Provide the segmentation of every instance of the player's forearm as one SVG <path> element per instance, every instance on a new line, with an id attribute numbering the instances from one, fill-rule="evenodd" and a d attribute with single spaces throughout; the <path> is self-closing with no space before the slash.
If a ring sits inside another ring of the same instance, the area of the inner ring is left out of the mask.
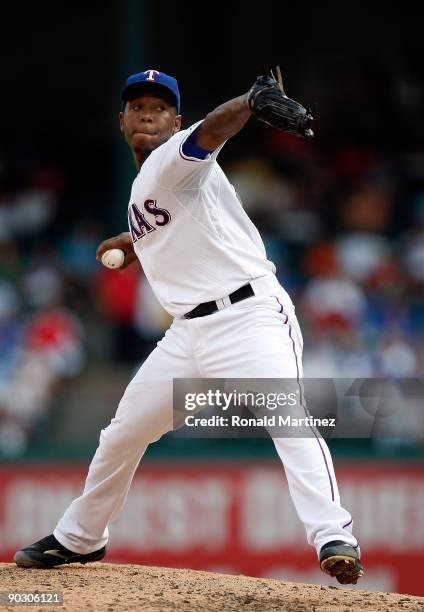
<path id="1" fill-rule="evenodd" d="M 195 144 L 203 149 L 211 151 L 215 149 L 227 140 L 239 132 L 246 123 L 251 115 L 251 112 L 247 102 L 247 94 L 243 95 L 228 101 L 219 106 L 208 114 L 196 132 Z"/>

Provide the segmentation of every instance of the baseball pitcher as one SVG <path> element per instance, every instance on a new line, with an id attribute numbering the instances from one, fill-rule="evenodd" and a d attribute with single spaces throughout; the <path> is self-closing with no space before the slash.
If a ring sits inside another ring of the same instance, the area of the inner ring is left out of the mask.
<path id="1" fill-rule="evenodd" d="M 306 139 L 313 138 L 311 111 L 285 95 L 280 72 L 258 77 L 248 92 L 217 107 L 202 120 L 185 130 L 181 130 L 180 97 L 177 81 L 163 72 L 151 69 L 129 76 L 121 95 L 120 129 L 132 153 L 137 171 L 130 195 L 128 210 L 128 231 L 103 242 L 96 253 L 99 261 L 107 251 L 117 248 L 124 250 L 123 268 L 138 258 L 158 300 L 173 317 L 173 323 L 128 386 L 109 426 L 101 431 L 99 446 L 91 463 L 83 492 L 67 509 L 51 535 L 17 552 L 13 558 L 20 567 L 45 568 L 67 563 L 96 561 L 104 557 L 108 540 L 108 525 L 122 510 L 136 469 L 148 446 L 173 428 L 173 378 L 269 378 L 302 380 L 302 338 L 291 299 L 275 276 L 275 266 L 267 257 L 259 232 L 250 220 L 217 160 L 221 149 L 229 139 L 238 133 L 252 116 L 276 128 Z M 331 457 L 325 441 L 311 429 L 311 437 L 272 438 L 284 467 L 291 495 L 299 517 L 305 526 L 308 542 L 316 549 L 321 569 L 344 584 L 355 583 L 363 573 L 358 543 L 352 533 L 352 517 L 341 505 Z"/>

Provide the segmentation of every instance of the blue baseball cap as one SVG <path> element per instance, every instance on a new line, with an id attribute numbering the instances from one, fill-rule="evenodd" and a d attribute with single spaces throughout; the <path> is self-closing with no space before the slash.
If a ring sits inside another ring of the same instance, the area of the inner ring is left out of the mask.
<path id="1" fill-rule="evenodd" d="M 129 98 L 130 92 L 135 86 L 144 85 L 153 85 L 165 88 L 167 92 L 172 94 L 176 104 L 177 112 L 180 113 L 180 95 L 177 81 L 175 78 L 157 70 L 151 69 L 129 76 L 126 81 L 125 86 L 121 94 L 122 108 L 124 108 L 126 102 Z"/>

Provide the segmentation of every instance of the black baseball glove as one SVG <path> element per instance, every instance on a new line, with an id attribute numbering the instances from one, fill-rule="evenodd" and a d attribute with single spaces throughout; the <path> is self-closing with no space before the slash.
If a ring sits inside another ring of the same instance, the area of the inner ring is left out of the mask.
<path id="1" fill-rule="evenodd" d="M 251 110 L 255 117 L 271 126 L 302 138 L 308 139 L 312 138 L 314 134 L 311 128 L 313 119 L 310 108 L 306 108 L 298 102 L 287 97 L 284 91 L 279 65 L 277 67 L 277 80 L 271 70 L 269 75 L 263 75 L 258 77 L 251 88 L 248 93 L 248 103 Z"/>

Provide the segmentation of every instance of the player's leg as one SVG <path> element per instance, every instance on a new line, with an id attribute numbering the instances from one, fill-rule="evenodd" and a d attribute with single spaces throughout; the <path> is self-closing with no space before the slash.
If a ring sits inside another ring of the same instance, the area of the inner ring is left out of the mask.
<path id="1" fill-rule="evenodd" d="M 302 377 L 301 355 L 302 343 L 300 331 L 291 302 L 284 293 L 272 298 L 256 297 L 236 304 L 205 319 L 202 323 L 203 337 L 202 347 L 197 349 L 199 366 L 207 377 L 245 378 L 254 380 L 263 378 L 290 379 L 295 383 Z M 273 439 L 276 449 L 285 469 L 289 488 L 296 510 L 306 529 L 308 542 L 315 547 L 318 554 L 327 542 L 339 541 L 357 548 L 357 542 L 352 533 L 352 517 L 341 505 L 331 456 L 325 441 L 310 430 L 310 437 L 278 437 Z"/>
<path id="2" fill-rule="evenodd" d="M 53 535 L 66 550 L 85 555 L 101 550 L 108 541 L 108 523 L 118 516 L 125 502 L 135 470 L 148 445 L 159 438 L 172 428 L 172 382 L 174 377 L 199 377 L 192 353 L 189 336 L 185 332 L 186 321 L 175 321 L 129 384 L 121 400 L 116 413 L 109 426 L 102 430 L 98 448 L 91 463 L 82 495 L 73 501 L 57 524 Z M 26 563 L 25 556 L 21 556 L 22 564 L 29 566 L 31 562 Z M 33 564 L 40 567 L 45 560 L 44 556 L 39 564 Z"/>

